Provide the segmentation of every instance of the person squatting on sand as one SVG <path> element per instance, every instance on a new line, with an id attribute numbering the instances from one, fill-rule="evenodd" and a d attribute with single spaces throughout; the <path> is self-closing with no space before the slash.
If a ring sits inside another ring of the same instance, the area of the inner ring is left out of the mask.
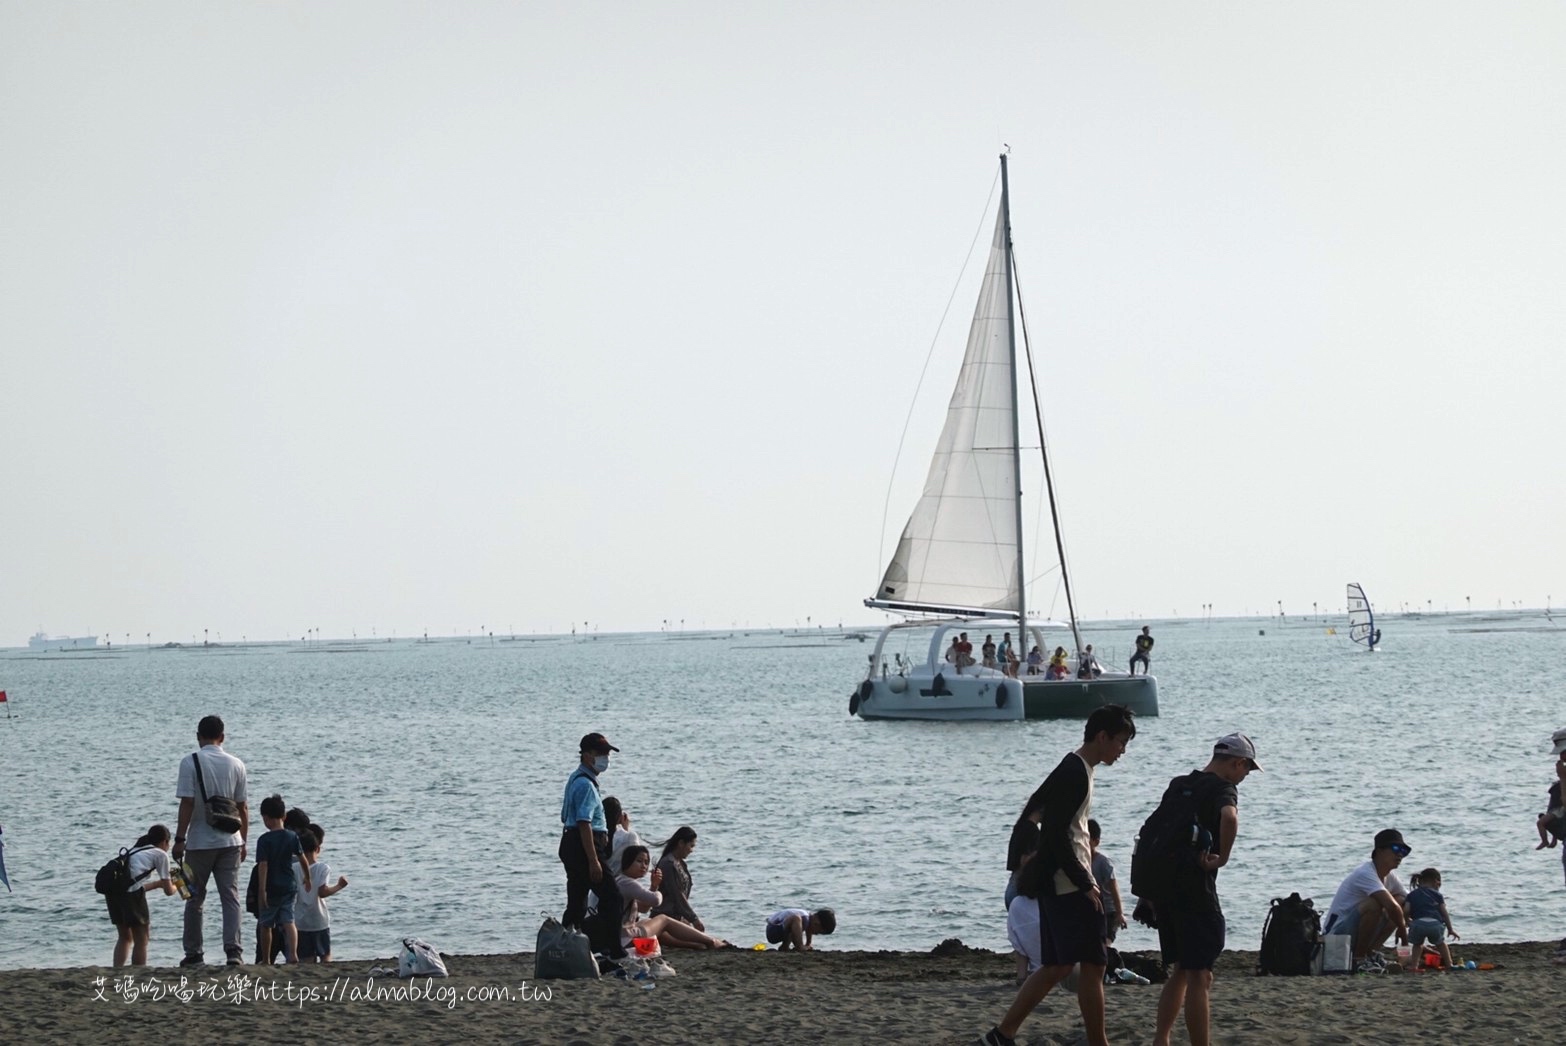
<path id="1" fill-rule="evenodd" d="M 1253 744 L 1247 734 L 1233 733 L 1216 742 L 1210 761 L 1203 769 L 1171 780 L 1160 805 L 1176 802 L 1182 792 L 1196 797 L 1196 818 L 1209 844 L 1193 863 L 1181 865 L 1163 892 L 1148 899 L 1156 919 L 1162 959 L 1169 973 L 1158 1002 L 1154 1046 L 1168 1046 L 1174 1025 L 1183 1007 L 1191 1046 L 1207 1046 L 1211 1041 L 1210 995 L 1215 963 L 1225 944 L 1226 925 L 1216 889 L 1217 870 L 1228 863 L 1237 834 L 1237 786 L 1254 770 L 1261 771 Z"/>
<path id="2" fill-rule="evenodd" d="M 627 848 L 622 857 L 622 867 L 617 881 L 625 906 L 621 938 L 623 947 L 629 947 L 634 938 L 656 937 L 662 946 L 673 948 L 710 949 L 725 947 L 727 942 L 710 936 L 692 926 L 669 915 L 657 914 L 642 919 L 642 913 L 650 912 L 664 901 L 659 889 L 662 882 L 661 870 L 651 872 L 651 890 L 638 881 L 649 872 L 650 856 L 647 846 L 636 845 Z"/>
<path id="3" fill-rule="evenodd" d="M 167 896 L 175 893 L 169 864 L 170 831 L 165 825 L 155 824 L 133 844 L 129 851 L 128 870 L 131 880 L 126 891 L 104 895 L 110 919 L 119 934 L 113 952 L 113 966 L 146 966 L 150 930 L 150 917 L 146 897 L 148 890 L 161 889 Z"/>
<path id="4" fill-rule="evenodd" d="M 1024 867 L 1016 905 L 1025 897 L 1037 900 L 1039 930 L 1036 952 L 1027 949 L 1032 942 L 1019 940 L 1033 970 L 1020 987 L 1015 1000 L 1003 1018 L 982 1040 L 989 1046 L 1010 1046 L 1025 1019 L 1053 988 L 1070 974 L 1073 964 L 1081 963 L 1077 997 L 1090 1046 L 1107 1046 L 1104 1012 L 1104 976 L 1107 959 L 1103 929 L 1103 903 L 1091 871 L 1091 846 L 1088 826 L 1095 766 L 1115 764 L 1137 732 L 1132 712 L 1122 706 L 1108 705 L 1095 710 L 1085 724 L 1083 745 L 1067 754 L 1041 785 L 1042 816 L 1039 851 Z"/>
<path id="5" fill-rule="evenodd" d="M 1342 881 L 1335 894 L 1322 930 L 1324 935 L 1338 934 L 1352 936 L 1352 951 L 1356 968 L 1378 973 L 1385 968 L 1385 962 L 1374 950 L 1380 948 L 1395 931 L 1400 942 L 1408 941 L 1408 926 L 1403 905 L 1408 892 L 1394 872 L 1411 850 L 1397 829 L 1389 828 L 1378 832 L 1374 838 L 1371 858 L 1356 868 Z"/>
<path id="6" fill-rule="evenodd" d="M 238 885 L 239 868 L 246 856 L 249 825 L 246 764 L 223 750 L 224 726 L 222 718 L 210 714 L 199 721 L 197 732 L 199 751 L 180 760 L 176 787 L 179 809 L 171 856 L 177 861 L 183 859 L 190 868 L 190 898 L 186 901 L 183 922 L 183 967 L 203 963 L 203 907 L 209 880 L 215 879 L 221 905 L 223 946 L 229 966 L 242 964 L 241 902 Z M 206 796 L 231 799 L 237 808 L 238 830 L 220 831 L 209 823 Z"/>
<path id="7" fill-rule="evenodd" d="M 1101 827 L 1098 821 L 1089 819 L 1090 844 L 1092 849 L 1091 870 L 1099 890 L 1103 905 L 1106 954 L 1110 951 L 1120 929 L 1126 928 L 1127 922 L 1113 863 L 1101 850 Z M 1112 979 L 1117 970 L 1113 967 L 1106 972 L 1106 980 Z"/>
<path id="8" fill-rule="evenodd" d="M 689 900 L 692 881 L 686 862 L 697 844 L 697 833 L 689 826 L 681 826 L 663 844 L 656 871 L 661 877 L 662 901 L 653 908 L 654 914 L 666 915 L 688 924 L 700 931 L 705 931 L 704 924 L 693 908 Z"/>
<path id="9" fill-rule="evenodd" d="M 561 921 L 564 926 L 586 932 L 595 950 L 606 953 L 612 960 L 626 957 L 620 934 L 623 903 L 612 866 L 608 864 L 611 851 L 609 830 L 597 778 L 609 768 L 609 753 L 619 751 L 601 733 L 586 734 L 579 744 L 579 763 L 566 782 L 561 809 L 562 835 L 558 855 L 566 873 L 567 903 Z M 586 899 L 590 890 L 598 896 L 597 917 L 590 922 L 586 916 Z"/>
<path id="10" fill-rule="evenodd" d="M 765 934 L 767 942 L 777 945 L 779 951 L 793 950 L 798 951 L 812 950 L 812 940 L 815 935 L 831 935 L 837 926 L 834 909 L 824 908 L 811 912 L 805 909 L 790 908 L 776 911 L 766 919 Z"/>

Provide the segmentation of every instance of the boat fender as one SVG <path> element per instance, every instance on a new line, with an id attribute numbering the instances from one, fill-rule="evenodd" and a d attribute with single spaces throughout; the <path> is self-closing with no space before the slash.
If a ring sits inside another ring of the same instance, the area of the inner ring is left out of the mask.
<path id="1" fill-rule="evenodd" d="M 1003 682 L 1002 684 L 998 685 L 996 691 L 995 706 L 998 708 L 1005 708 L 1007 701 L 1007 688 Z"/>
<path id="2" fill-rule="evenodd" d="M 907 689 L 907 679 L 902 676 L 893 676 L 887 681 L 888 689 L 895 694 L 901 694 Z"/>
<path id="3" fill-rule="evenodd" d="M 943 673 L 937 672 L 932 679 L 931 691 L 933 695 L 939 696 L 946 692 L 944 677 Z"/>
<path id="4" fill-rule="evenodd" d="M 860 703 L 859 693 L 856 691 L 850 694 L 849 707 L 849 712 L 851 716 L 856 715 L 858 711 Z"/>
<path id="5" fill-rule="evenodd" d="M 862 683 L 858 691 L 858 696 L 860 703 L 867 702 L 875 690 L 872 680 L 866 679 Z"/>

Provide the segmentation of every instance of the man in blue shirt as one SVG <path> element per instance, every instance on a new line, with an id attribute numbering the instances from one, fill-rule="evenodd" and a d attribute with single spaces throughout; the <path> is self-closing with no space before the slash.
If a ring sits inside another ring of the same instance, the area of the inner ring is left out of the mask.
<path id="1" fill-rule="evenodd" d="M 580 762 L 566 782 L 561 813 L 563 832 L 558 854 L 565 869 L 567 881 L 567 904 L 561 923 L 587 933 L 595 950 L 617 959 L 626 956 L 621 940 L 622 899 L 615 879 L 616 869 L 609 868 L 610 836 L 597 779 L 609 766 L 609 753 L 620 751 L 600 733 L 585 734 L 580 743 Z M 597 915 L 591 920 L 586 919 L 586 896 L 590 890 L 598 896 Z"/>

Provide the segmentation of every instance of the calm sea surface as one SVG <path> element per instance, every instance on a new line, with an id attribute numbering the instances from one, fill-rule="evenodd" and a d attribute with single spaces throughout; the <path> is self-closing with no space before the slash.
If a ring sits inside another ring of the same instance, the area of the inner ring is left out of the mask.
<path id="1" fill-rule="evenodd" d="M 682 823 L 699 830 L 692 900 L 712 930 L 746 947 L 762 938 L 763 917 L 778 905 L 835 906 L 840 920 L 830 948 L 927 949 L 947 936 L 985 947 L 1004 947 L 1004 855 L 1010 826 L 1027 795 L 1081 736 L 1081 723 L 963 724 L 860 722 L 845 710 L 872 644 L 828 637 L 738 632 L 715 637 L 644 636 L 122 650 L 81 656 L 0 651 L 0 682 L 18 719 L 0 722 L 0 814 L 13 893 L 0 892 L 0 968 L 107 963 L 115 935 L 92 883 L 97 866 L 155 821 L 175 825 L 175 771 L 202 714 L 219 713 L 228 723 L 228 749 L 248 763 L 253 801 L 276 790 L 327 828 L 326 860 L 352 884 L 330 902 L 337 958 L 389 956 L 403 935 L 421 935 L 449 953 L 531 950 L 542 913 L 562 909 L 565 881 L 556 857 L 560 795 L 582 733 L 601 729 L 623 750 L 603 779 L 646 839 L 661 839 Z M 1233 947 L 1256 948 L 1269 898 L 1297 890 L 1326 906 L 1339 879 L 1367 854 L 1375 830 L 1396 825 L 1415 849 L 1404 871 L 1438 865 L 1455 925 L 1468 941 L 1552 939 L 1566 932 L 1560 850 L 1536 853 L 1533 822 L 1553 773 L 1547 738 L 1566 718 L 1553 676 L 1566 650 L 1566 632 L 1540 616 L 1452 615 L 1384 621 L 1383 651 L 1369 656 L 1316 621 L 1152 622 L 1163 716 L 1145 720 L 1122 762 L 1098 771 L 1094 809 L 1125 892 L 1132 838 L 1170 777 L 1203 765 L 1215 737 L 1239 728 L 1252 734 L 1266 770 L 1242 784 L 1240 841 L 1219 882 Z M 180 959 L 180 901 L 152 895 L 152 962 Z M 1124 662 L 1135 626 L 1089 628 L 1095 647 Z M 208 899 L 207 953 L 220 953 L 217 900 Z M 1129 948 L 1153 947 L 1154 934 L 1134 925 L 1121 939 Z"/>

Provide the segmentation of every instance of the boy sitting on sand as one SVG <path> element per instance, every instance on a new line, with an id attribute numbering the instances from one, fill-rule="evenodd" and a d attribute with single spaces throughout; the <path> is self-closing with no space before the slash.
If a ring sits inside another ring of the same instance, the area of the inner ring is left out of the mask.
<path id="1" fill-rule="evenodd" d="M 779 910 L 767 918 L 765 931 L 768 943 L 777 944 L 779 951 L 792 950 L 800 951 L 812 949 L 812 939 L 815 934 L 828 935 L 834 932 L 836 925 L 835 912 L 828 907 L 812 912 L 804 909 L 790 908 Z"/>

